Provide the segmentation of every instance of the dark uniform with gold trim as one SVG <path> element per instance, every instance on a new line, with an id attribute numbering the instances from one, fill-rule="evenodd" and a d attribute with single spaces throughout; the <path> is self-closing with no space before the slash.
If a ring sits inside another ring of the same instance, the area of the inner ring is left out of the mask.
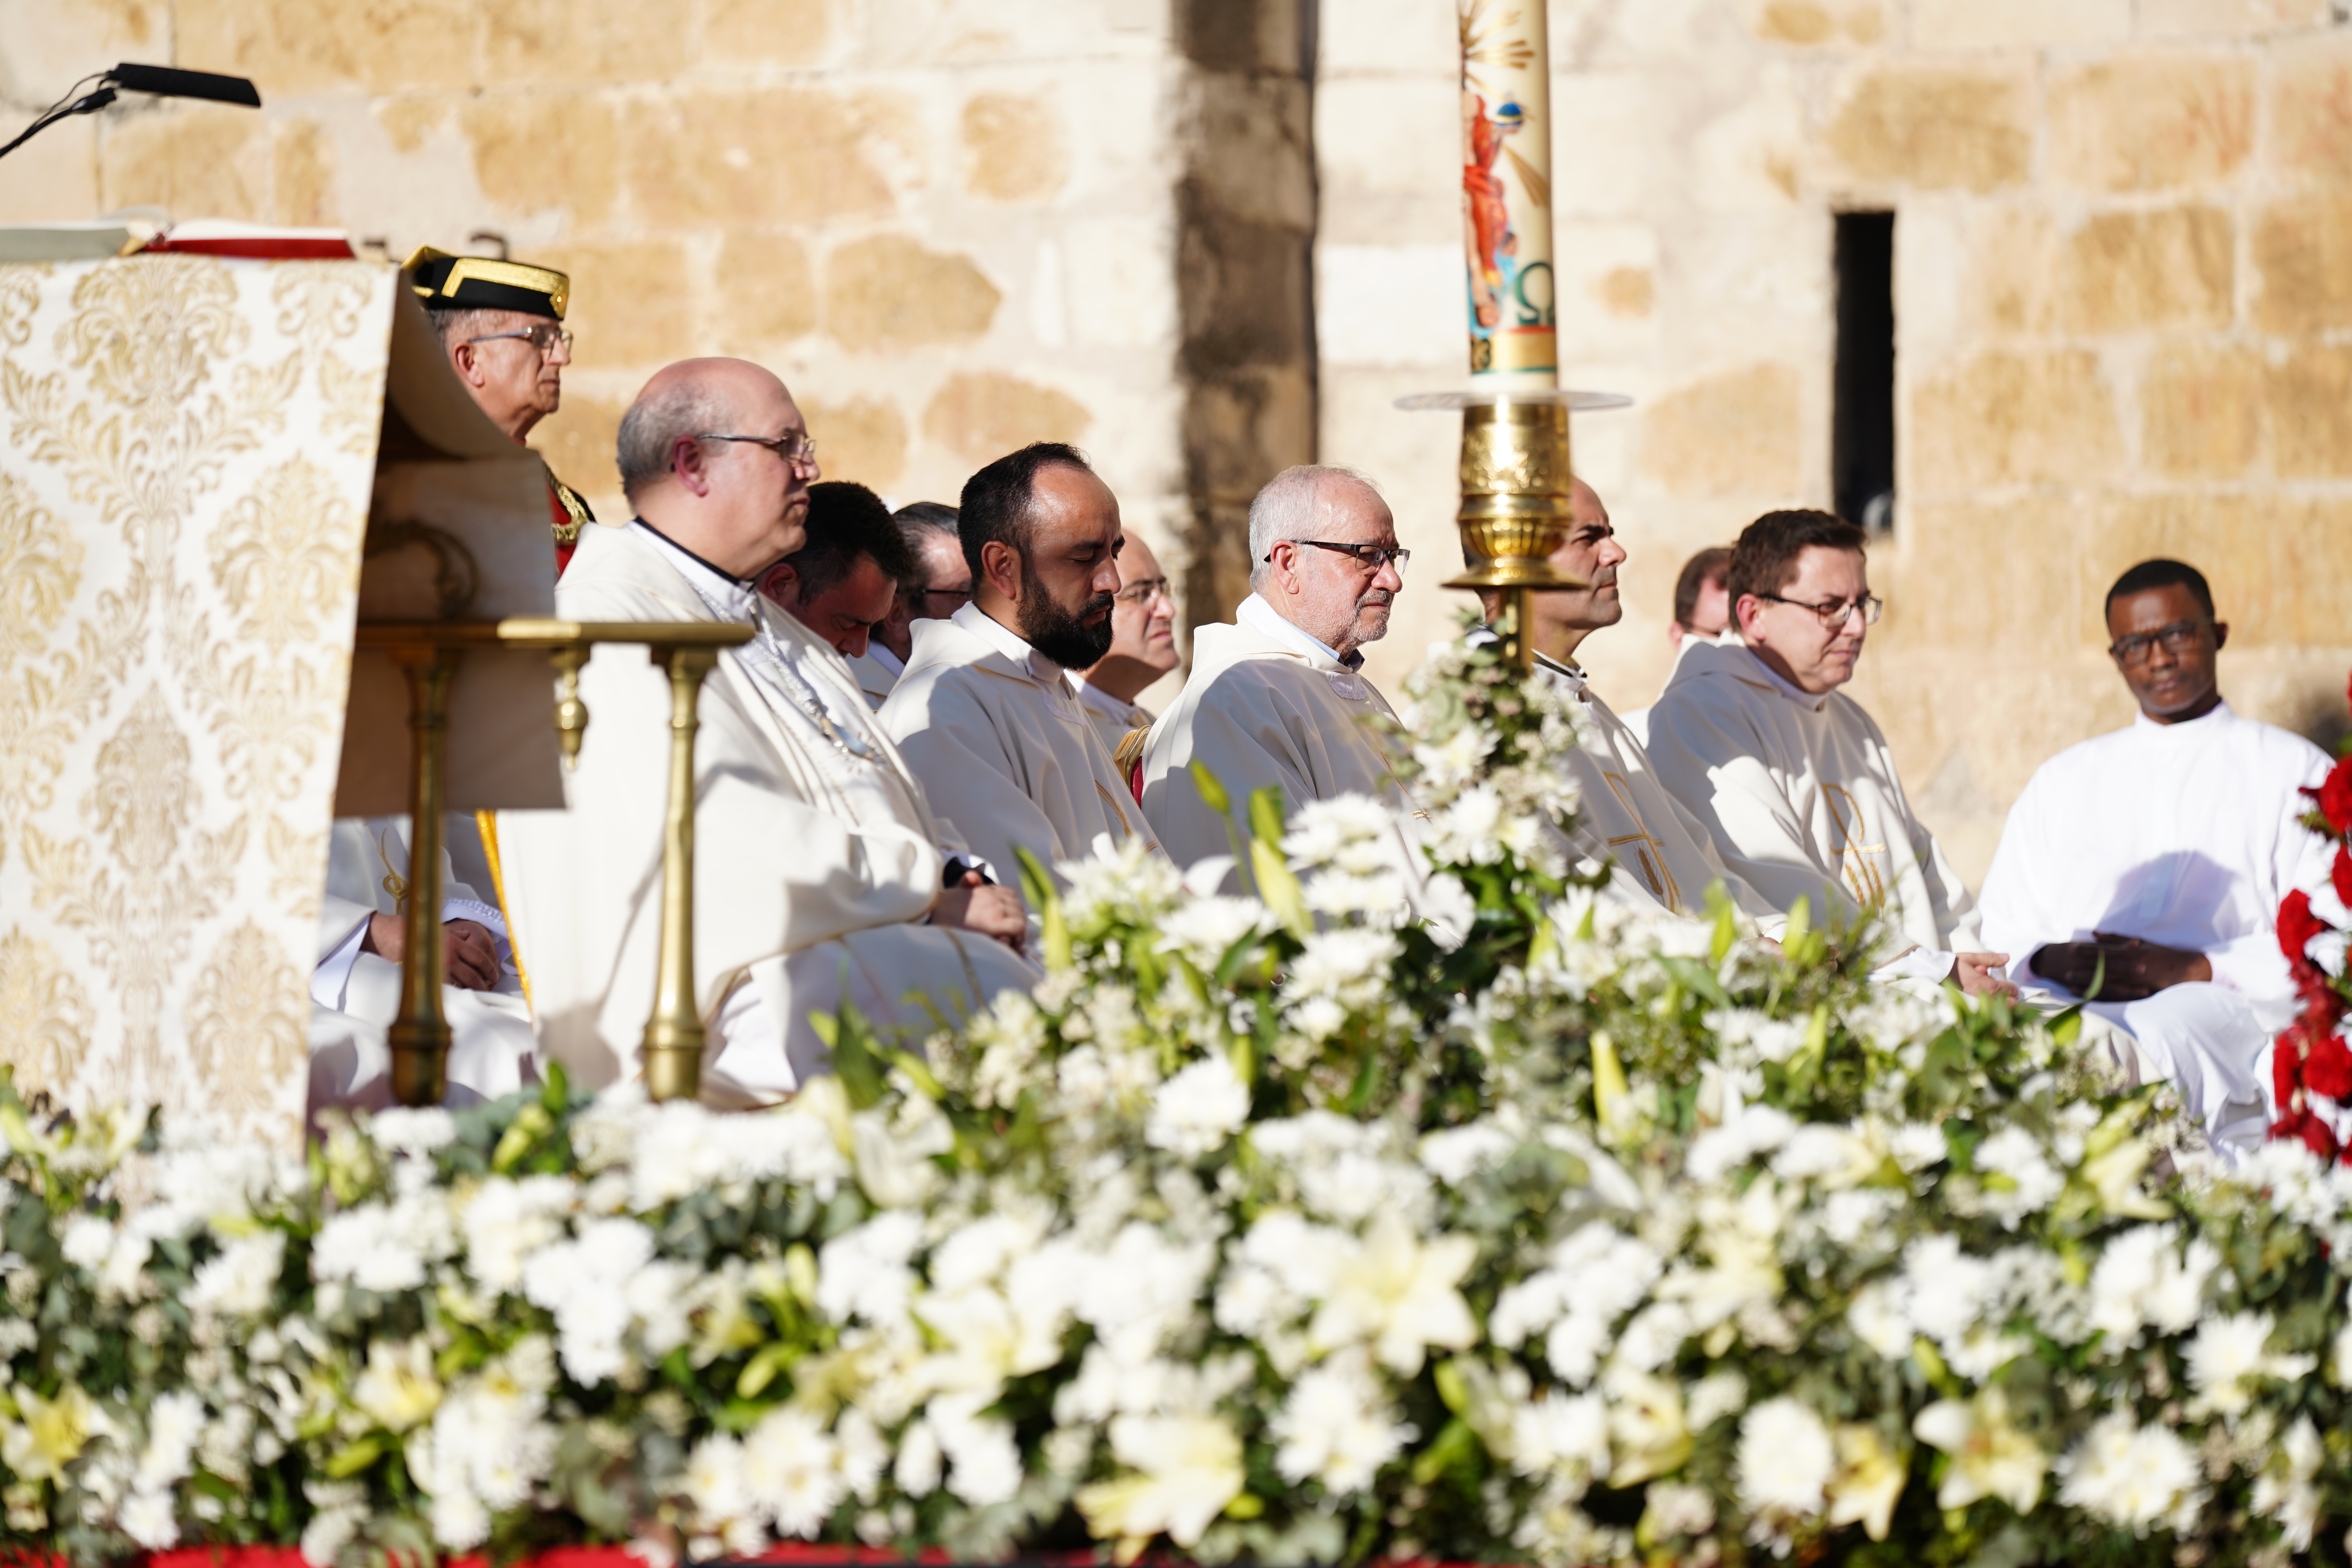
<path id="1" fill-rule="evenodd" d="M 430 312 L 461 310 L 500 310 L 562 321 L 569 303 L 569 276 L 551 269 L 491 258 L 451 256 L 428 247 L 415 252 L 404 268 L 415 291 Z M 557 478 L 541 459 L 549 489 L 551 521 L 559 578 L 576 549 L 583 526 L 596 521 L 583 497 Z"/>

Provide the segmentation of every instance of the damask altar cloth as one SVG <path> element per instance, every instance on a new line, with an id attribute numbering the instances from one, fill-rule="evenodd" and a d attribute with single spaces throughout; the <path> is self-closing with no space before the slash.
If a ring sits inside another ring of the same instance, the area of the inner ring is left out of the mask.
<path id="1" fill-rule="evenodd" d="M 159 1101 L 244 1132 L 298 1137 L 307 1069 L 308 988 L 351 679 L 353 624 L 392 367 L 396 273 L 381 264 L 153 257 L 0 267 L 0 1055 L 25 1093 L 45 1091 L 64 1106 Z M 446 458 L 480 433 L 430 438 L 456 378 L 436 384 L 411 352 L 416 413 L 390 425 L 429 427 L 409 481 L 474 494 L 477 512 L 513 513 L 545 554 L 544 497 L 527 483 L 499 499 L 504 471 L 536 478 L 536 462 L 518 447 L 488 475 L 451 478 Z M 542 662 L 530 712 L 545 733 L 548 688 Z M 551 741 L 544 778 L 516 783 L 520 796 L 555 789 Z M 377 595 L 397 611 L 404 595 L 390 575 Z"/>

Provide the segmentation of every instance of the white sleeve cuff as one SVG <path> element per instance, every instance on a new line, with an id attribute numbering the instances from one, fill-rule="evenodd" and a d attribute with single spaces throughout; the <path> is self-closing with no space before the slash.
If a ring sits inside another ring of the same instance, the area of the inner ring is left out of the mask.
<path id="1" fill-rule="evenodd" d="M 310 992 L 316 1005 L 330 1011 L 342 1012 L 350 975 L 369 931 L 369 920 L 362 919 L 343 943 L 320 963 L 314 971 Z"/>
<path id="2" fill-rule="evenodd" d="M 1908 979 L 1925 981 L 1932 984 L 1940 984 L 1952 975 L 1957 960 L 1953 952 L 1922 948 L 1916 946 L 1884 962 L 1871 972 L 1874 977 L 1883 980 Z"/>

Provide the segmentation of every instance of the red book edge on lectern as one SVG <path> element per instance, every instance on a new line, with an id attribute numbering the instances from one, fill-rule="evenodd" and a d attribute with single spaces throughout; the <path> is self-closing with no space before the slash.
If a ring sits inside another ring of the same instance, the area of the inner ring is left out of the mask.
<path id="1" fill-rule="evenodd" d="M 261 259 L 352 259 L 355 256 L 345 229 L 312 227 L 273 227 L 218 219 L 193 220 L 172 226 L 145 245 L 148 252 L 185 253 Z"/>

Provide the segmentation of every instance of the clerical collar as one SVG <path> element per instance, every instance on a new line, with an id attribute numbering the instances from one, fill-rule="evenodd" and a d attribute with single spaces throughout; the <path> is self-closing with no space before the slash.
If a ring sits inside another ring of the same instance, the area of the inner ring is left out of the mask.
<path id="1" fill-rule="evenodd" d="M 1026 640 L 981 610 L 976 602 L 969 602 L 959 607 L 950 619 L 956 625 L 978 637 L 1040 683 L 1058 687 L 1067 694 L 1064 668 L 1033 647 Z"/>
<path id="2" fill-rule="evenodd" d="M 1240 605 L 1236 619 L 1307 658 L 1318 653 L 1350 671 L 1360 670 L 1364 661 L 1361 650 L 1352 650 L 1344 656 L 1284 617 L 1262 595 L 1253 593 Z"/>
<path id="3" fill-rule="evenodd" d="M 633 518 L 632 525 L 643 529 L 672 552 L 683 556 L 707 572 L 720 578 L 740 589 L 751 590 L 754 584 L 754 579 L 740 577 L 726 571 L 678 542 L 642 518 Z"/>
<path id="4" fill-rule="evenodd" d="M 877 639 L 869 638 L 866 655 L 894 679 L 903 675 L 906 664 L 890 649 Z"/>
<path id="5" fill-rule="evenodd" d="M 1819 711 L 1826 705 L 1830 693 L 1814 694 L 1807 692 L 1781 675 L 1743 643 L 1733 645 L 1744 648 L 1748 654 L 1754 668 L 1777 694 L 1809 710 Z"/>
<path id="6" fill-rule="evenodd" d="M 1071 672 L 1071 679 L 1076 687 L 1079 700 L 1083 705 L 1117 721 L 1127 722 L 1130 714 L 1138 710 L 1133 703 L 1117 698 L 1087 682 L 1083 673 Z"/>

